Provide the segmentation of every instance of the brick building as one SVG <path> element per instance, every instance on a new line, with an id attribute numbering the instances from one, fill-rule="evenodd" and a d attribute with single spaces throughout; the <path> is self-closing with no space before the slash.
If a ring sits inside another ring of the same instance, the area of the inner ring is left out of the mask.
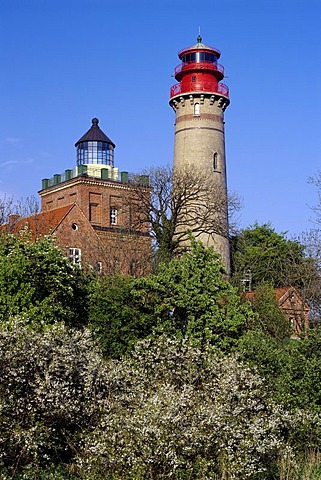
<path id="1" fill-rule="evenodd" d="M 293 287 L 290 286 L 284 287 L 275 288 L 275 297 L 279 307 L 282 311 L 285 318 L 289 323 L 292 330 L 292 338 L 296 338 L 308 330 L 309 326 L 309 316 L 310 308 L 304 301 L 298 291 Z M 250 291 L 245 293 L 245 298 L 253 302 L 255 298 L 255 291 Z"/>
<path id="2" fill-rule="evenodd" d="M 127 172 L 119 173 L 114 164 L 114 153 L 115 145 L 98 126 L 98 119 L 94 118 L 91 127 L 75 145 L 77 149 L 77 164 L 75 168 L 42 180 L 42 188 L 39 193 L 41 200 L 41 213 L 25 218 L 12 217 L 7 227 L 12 231 L 18 231 L 27 226 L 34 236 L 49 234 L 55 237 L 57 243 L 72 263 L 89 264 L 100 272 L 109 274 L 120 273 L 140 276 L 148 273 L 150 269 L 151 241 L 148 222 L 142 220 L 143 212 L 142 198 L 149 196 L 148 178 L 141 176 L 132 181 Z"/>

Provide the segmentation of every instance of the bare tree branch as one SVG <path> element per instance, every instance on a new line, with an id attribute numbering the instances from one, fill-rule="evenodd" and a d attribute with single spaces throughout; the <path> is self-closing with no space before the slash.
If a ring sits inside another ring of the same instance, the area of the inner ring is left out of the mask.
<path id="1" fill-rule="evenodd" d="M 149 224 L 159 257 L 165 261 L 171 259 L 180 251 L 190 232 L 197 239 L 204 234 L 228 237 L 228 225 L 227 210 L 234 215 L 241 208 L 241 201 L 235 193 L 228 197 L 226 202 L 226 188 L 209 181 L 207 174 L 201 174 L 198 170 L 190 168 L 182 171 L 174 171 L 170 166 L 149 169 L 143 173 L 149 177 L 150 195 L 142 187 L 140 183 L 140 176 L 134 177 L 131 182 L 134 196 L 127 207 L 132 209 L 132 227 L 137 228 L 142 223 Z M 133 212 L 133 205 L 136 206 L 136 213 Z M 234 222 L 232 228 L 236 228 Z"/>
<path id="2" fill-rule="evenodd" d="M 9 223 L 11 214 L 17 216 L 17 218 L 21 217 L 25 217 L 35 215 L 39 212 L 39 202 L 35 196 L 27 197 L 25 199 L 15 200 L 13 195 L 4 195 L 0 200 L 0 225 L 4 224 Z"/>

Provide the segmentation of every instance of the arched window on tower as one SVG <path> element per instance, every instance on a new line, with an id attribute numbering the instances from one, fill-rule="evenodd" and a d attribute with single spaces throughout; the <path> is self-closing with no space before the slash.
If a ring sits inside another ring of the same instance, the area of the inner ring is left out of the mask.
<path id="1" fill-rule="evenodd" d="M 213 169 L 215 172 L 218 168 L 218 153 L 216 152 L 214 152 L 213 157 Z"/>
<path id="2" fill-rule="evenodd" d="M 194 105 L 194 116 L 199 116 L 200 114 L 200 105 L 197 101 Z"/>

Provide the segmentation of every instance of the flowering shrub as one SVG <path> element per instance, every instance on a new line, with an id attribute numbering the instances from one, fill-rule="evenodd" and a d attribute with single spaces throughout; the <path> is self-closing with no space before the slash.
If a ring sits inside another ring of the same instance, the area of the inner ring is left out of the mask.
<path id="1" fill-rule="evenodd" d="M 189 345 L 186 339 L 172 340 L 164 336 L 139 343 L 129 359 L 105 362 L 96 350 L 88 331 L 71 331 L 58 324 L 40 333 L 25 327 L 22 321 L 17 320 L 0 328 L 0 480 L 83 479 L 137 480 L 190 479 L 258 479 L 271 480 L 277 478 L 278 465 L 295 466 L 293 443 L 298 432 L 302 443 L 307 444 L 304 427 L 313 421 L 307 414 L 290 415 L 270 399 L 262 379 L 240 363 L 235 357 L 227 356 L 207 345 L 201 349 Z M 316 425 L 319 421 L 317 414 L 313 420 Z"/>
<path id="2" fill-rule="evenodd" d="M 202 350 L 190 347 L 185 340 L 175 341 L 163 338 L 157 343 L 146 341 L 139 344 L 130 359 L 114 365 L 112 380 L 114 384 L 112 405 L 106 414 L 102 416 L 99 427 L 83 436 L 83 446 L 77 457 L 78 472 L 85 478 L 144 479 L 188 478 L 193 479 L 213 478 L 244 479 L 271 478 L 268 473 L 277 469 L 277 460 L 283 454 L 291 458 L 291 447 L 286 445 L 284 434 L 290 429 L 294 419 L 269 399 L 261 379 L 243 366 L 234 357 L 225 357 L 208 347 Z"/>
<path id="3" fill-rule="evenodd" d="M 0 465 L 15 471 L 24 465 L 38 465 L 69 460 L 73 451 L 73 444 L 79 432 L 95 424 L 102 410 L 102 402 L 106 392 L 105 369 L 101 359 L 94 349 L 89 332 L 74 331 L 70 334 L 64 326 L 58 325 L 39 334 L 28 329 L 16 321 L 9 329 L 0 329 L 0 410 L 1 414 L 0 433 Z"/>

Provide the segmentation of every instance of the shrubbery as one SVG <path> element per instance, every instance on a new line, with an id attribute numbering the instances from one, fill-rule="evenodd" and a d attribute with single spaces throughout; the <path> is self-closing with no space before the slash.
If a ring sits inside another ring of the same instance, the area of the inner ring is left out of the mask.
<path id="1" fill-rule="evenodd" d="M 194 241 L 191 251 L 159 268 L 158 274 L 142 279 L 116 277 L 94 278 L 93 274 L 70 266 L 50 239 L 41 239 L 33 243 L 26 238 L 0 237 L 0 480 L 84 479 L 135 480 L 191 479 L 312 480 L 320 478 L 320 457 L 318 453 L 321 443 L 320 417 L 321 399 L 321 335 L 318 329 L 299 341 L 290 340 L 268 287 L 263 287 L 255 313 L 225 278 L 217 255 Z"/>
<path id="2" fill-rule="evenodd" d="M 70 265 L 63 254 L 49 237 L 40 238 L 36 241 L 31 241 L 30 234 L 26 231 L 17 236 L 4 234 L 0 234 L 0 321 L 4 321 L 16 315 L 24 315 L 36 328 L 59 321 L 63 321 L 78 325 L 86 322 L 88 314 L 88 303 L 87 299 L 89 276 L 78 268 Z"/>
<path id="3" fill-rule="evenodd" d="M 312 441 L 308 434 L 315 419 L 304 413 L 290 414 L 271 399 L 261 378 L 240 363 L 235 357 L 225 355 L 209 346 L 200 349 L 189 345 L 187 340 L 171 340 L 165 336 L 139 343 L 130 358 L 118 361 L 112 360 L 105 363 L 95 349 L 88 331 L 69 331 L 62 326 L 49 327 L 43 334 L 34 332 L 15 321 L 11 326 L 0 330 L 0 405 L 2 420 L 0 430 L 0 462 L 9 479 L 21 472 L 30 479 L 36 470 L 41 479 L 41 471 L 65 466 L 66 471 L 78 478 L 117 479 L 214 478 L 225 473 L 229 479 L 250 478 L 273 478 L 281 461 L 292 459 L 296 453 L 295 437 L 300 432 L 306 448 Z"/>

